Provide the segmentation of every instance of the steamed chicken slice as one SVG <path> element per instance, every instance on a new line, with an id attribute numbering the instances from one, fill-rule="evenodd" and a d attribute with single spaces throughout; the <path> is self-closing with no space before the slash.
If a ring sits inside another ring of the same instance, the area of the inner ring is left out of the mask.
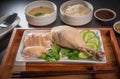
<path id="1" fill-rule="evenodd" d="M 53 43 L 52 36 L 50 32 L 46 32 L 48 33 L 28 33 L 26 36 L 24 43 L 24 47 L 31 46 L 40 46 L 51 47 Z"/>
<path id="2" fill-rule="evenodd" d="M 31 46 L 39 46 L 40 44 L 40 40 L 42 39 L 41 34 L 42 33 L 28 33 L 25 38 L 24 45 L 24 47 Z"/>
<path id="3" fill-rule="evenodd" d="M 42 46 L 27 46 L 29 47 L 25 47 L 22 53 L 22 56 L 25 58 L 30 58 L 37 57 L 41 57 L 42 53 L 44 53 L 48 50 L 44 47 Z"/>
<path id="4" fill-rule="evenodd" d="M 81 35 L 80 36 L 80 32 L 74 28 L 69 26 L 59 26 L 52 28 L 52 30 L 51 31 L 53 39 L 55 42 L 56 43 L 60 45 L 61 46 L 70 48 L 75 49 L 76 49 L 87 52 L 91 53 L 96 59 L 101 60 L 102 60 L 104 56 L 104 52 L 98 52 L 94 50 L 89 48 L 85 43 Z"/>
<path id="5" fill-rule="evenodd" d="M 24 48 L 22 54 L 23 57 L 26 58 L 30 58 L 41 57 L 42 53 L 44 53 L 48 51 L 48 50 L 52 48 L 53 43 L 52 36 L 50 32 L 46 32 L 48 33 L 28 33 L 25 38 L 24 44 Z"/>

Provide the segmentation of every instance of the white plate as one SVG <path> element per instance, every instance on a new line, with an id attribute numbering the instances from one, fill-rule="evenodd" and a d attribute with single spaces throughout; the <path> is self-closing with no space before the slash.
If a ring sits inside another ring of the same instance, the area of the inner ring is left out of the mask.
<path id="1" fill-rule="evenodd" d="M 20 44 L 17 54 L 16 59 L 17 62 L 48 62 L 44 60 L 41 58 L 28 58 L 26 59 L 21 56 L 21 55 L 23 48 L 24 41 L 25 37 L 28 33 L 35 33 L 44 32 L 48 32 L 51 30 L 25 30 Z M 104 61 L 92 60 L 85 59 L 73 60 L 65 59 L 61 59 L 58 61 L 56 62 L 59 63 L 77 63 L 75 62 L 80 63 L 106 63 L 106 55 L 103 60 Z M 98 37 L 99 35 L 100 41 L 100 46 L 99 51 L 105 52 L 104 51 L 104 50 L 102 42 L 101 34 L 99 30 L 90 30 L 96 33 L 97 35 Z M 80 29 L 80 31 L 81 31 L 81 30 Z"/>

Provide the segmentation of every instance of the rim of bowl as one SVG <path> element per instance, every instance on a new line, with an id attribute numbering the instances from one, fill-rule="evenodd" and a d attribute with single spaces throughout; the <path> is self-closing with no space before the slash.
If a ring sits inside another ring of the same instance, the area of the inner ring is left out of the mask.
<path id="1" fill-rule="evenodd" d="M 116 28 L 116 24 L 119 24 L 120 22 L 120 21 L 118 21 L 114 23 L 113 28 L 119 35 L 120 33 L 120 32 L 118 32 Z"/>
<path id="2" fill-rule="evenodd" d="M 96 10 L 95 10 L 94 14 L 95 18 L 96 18 L 101 21 L 110 21 L 116 18 L 116 12 L 114 10 L 106 8 L 101 8 Z M 102 19 L 97 16 L 96 15 L 97 12 L 101 10 L 106 10 L 112 12 L 114 15 L 115 16 L 109 19 Z"/>
<path id="3" fill-rule="evenodd" d="M 94 9 L 92 4 L 86 1 L 81 1 L 79 2 L 83 2 L 88 6 L 87 4 L 89 4 L 91 6 L 90 10 L 91 10 L 88 14 L 80 16 L 70 16 L 65 14 L 62 9 L 65 8 L 63 6 L 64 4 L 70 2 L 74 2 L 72 1 L 67 1 L 63 3 L 60 7 L 60 13 L 63 15 L 73 18 L 77 18 L 86 16 L 90 14 L 91 14 L 91 11 L 92 13 Z M 76 2 L 75 4 L 77 4 Z M 90 7 L 88 7 L 88 8 L 89 8 Z"/>
<path id="4" fill-rule="evenodd" d="M 42 1 L 34 1 L 29 3 L 25 6 L 24 11 L 26 15 L 34 18 L 39 18 L 42 17 L 40 18 L 44 17 L 42 18 L 47 17 L 57 12 L 57 8 L 56 4 L 51 1 L 44 0 L 46 1 L 40 0 Z M 33 16 L 27 13 L 29 12 L 26 12 L 26 8 L 30 5 L 36 2 L 48 2 L 52 4 L 54 8 L 53 7 L 54 10 L 55 11 L 46 16 L 38 16 L 40 17 Z"/>

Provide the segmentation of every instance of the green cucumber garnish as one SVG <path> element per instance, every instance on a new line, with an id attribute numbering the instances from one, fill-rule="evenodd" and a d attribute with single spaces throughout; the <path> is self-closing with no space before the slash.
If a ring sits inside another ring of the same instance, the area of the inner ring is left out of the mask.
<path id="1" fill-rule="evenodd" d="M 86 32 L 83 37 L 85 41 L 86 42 L 93 37 L 97 36 L 96 35 L 94 32 L 90 31 L 88 32 Z"/>

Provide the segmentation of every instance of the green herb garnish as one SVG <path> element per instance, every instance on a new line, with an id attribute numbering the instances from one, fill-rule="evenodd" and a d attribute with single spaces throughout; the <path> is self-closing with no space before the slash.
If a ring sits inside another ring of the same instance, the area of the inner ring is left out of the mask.
<path id="1" fill-rule="evenodd" d="M 43 13 L 38 13 L 34 14 L 34 16 L 41 16 L 45 14 Z"/>
<path id="2" fill-rule="evenodd" d="M 42 56 L 43 59 L 50 61 L 50 62 L 59 60 L 60 58 L 59 54 L 60 50 L 61 49 L 59 45 L 55 44 L 54 44 L 52 48 L 53 49 L 50 49 L 47 53 L 43 53 Z"/>
<path id="3" fill-rule="evenodd" d="M 72 51 L 68 53 L 68 58 L 72 60 L 78 60 L 79 59 L 79 55 L 80 51 L 78 50 L 73 49 Z"/>
<path id="4" fill-rule="evenodd" d="M 62 47 L 56 44 L 54 44 L 51 49 L 50 49 L 45 53 L 42 54 L 42 58 L 45 60 L 52 62 L 60 60 L 60 58 L 66 58 L 66 57 L 71 60 L 75 60 L 84 59 L 93 59 L 93 56 L 90 54 L 89 53 L 80 51 L 76 49 L 72 49 L 64 47 Z"/>

